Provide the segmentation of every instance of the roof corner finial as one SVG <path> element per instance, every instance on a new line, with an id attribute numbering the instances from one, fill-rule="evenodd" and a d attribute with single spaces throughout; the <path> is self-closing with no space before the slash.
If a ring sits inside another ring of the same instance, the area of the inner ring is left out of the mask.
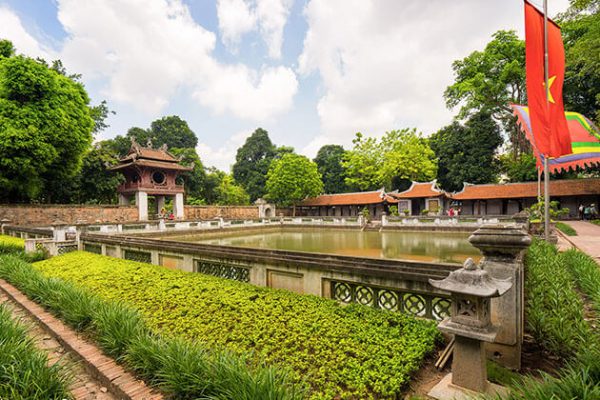
<path id="1" fill-rule="evenodd" d="M 168 151 L 168 147 L 167 143 L 163 143 L 161 147 L 160 146 L 160 150 L 164 151 L 164 152 Z"/>
<path id="2" fill-rule="evenodd" d="M 153 139 L 149 138 L 147 140 L 146 147 L 151 149 L 153 147 L 152 140 Z"/>

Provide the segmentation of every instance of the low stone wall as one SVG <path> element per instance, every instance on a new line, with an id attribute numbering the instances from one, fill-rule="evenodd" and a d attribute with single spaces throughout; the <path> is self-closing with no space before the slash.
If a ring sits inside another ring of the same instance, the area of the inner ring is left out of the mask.
<path id="1" fill-rule="evenodd" d="M 30 226 L 46 226 L 58 219 L 68 224 L 104 222 L 111 222 L 134 221 L 138 219 L 138 209 L 134 206 L 100 205 L 0 205 L 0 219 L 9 219 L 13 225 Z"/>
<path id="2" fill-rule="evenodd" d="M 193 206 L 187 205 L 184 207 L 185 219 L 190 220 L 196 220 L 201 219 L 203 220 L 216 218 L 231 219 L 254 219 L 259 218 L 258 206 Z"/>

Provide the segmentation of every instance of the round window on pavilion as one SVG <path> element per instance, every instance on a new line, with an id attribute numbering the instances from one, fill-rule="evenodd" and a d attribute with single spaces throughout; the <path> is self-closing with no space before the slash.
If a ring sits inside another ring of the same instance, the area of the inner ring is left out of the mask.
<path id="1" fill-rule="evenodd" d="M 156 171 L 152 173 L 152 179 L 153 183 L 160 185 L 165 184 L 166 180 L 166 177 L 164 173 L 160 171 Z"/>

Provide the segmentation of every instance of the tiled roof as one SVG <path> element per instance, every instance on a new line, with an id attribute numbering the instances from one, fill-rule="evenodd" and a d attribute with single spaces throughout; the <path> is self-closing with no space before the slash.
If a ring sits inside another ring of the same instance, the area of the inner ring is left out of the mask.
<path id="1" fill-rule="evenodd" d="M 134 165 L 136 166 L 151 167 L 164 169 L 168 170 L 191 171 L 194 167 L 188 167 L 181 165 L 177 163 L 161 161 L 150 160 L 144 159 L 136 159 L 129 162 L 119 164 L 108 169 L 111 170 L 117 170 L 129 167 Z"/>
<path id="2" fill-rule="evenodd" d="M 479 185 L 465 184 L 462 191 L 448 195 L 453 199 L 457 200 L 496 199 L 537 197 L 538 191 L 537 182 L 525 182 L 523 183 L 493 184 L 483 184 Z M 585 195 L 600 195 L 600 179 L 578 179 L 576 180 L 558 180 L 550 181 L 550 193 L 551 197 L 560 196 Z"/>
<path id="3" fill-rule="evenodd" d="M 390 195 L 396 198 L 422 198 L 437 197 L 445 194 L 444 192 L 437 188 L 436 180 L 429 182 L 413 182 L 410 188 L 405 191 L 398 193 L 390 193 Z"/>
<path id="4" fill-rule="evenodd" d="M 137 159 L 150 159 L 169 162 L 177 162 L 179 161 L 168 152 L 168 151 L 160 149 L 143 148 L 141 147 L 135 148 L 133 146 L 128 155 L 121 160 L 123 161 Z"/>
<path id="5" fill-rule="evenodd" d="M 397 203 L 397 201 L 384 193 L 382 190 L 377 191 L 365 192 L 321 195 L 317 197 L 303 200 L 299 205 L 302 206 L 330 206 L 353 205 L 357 205 L 378 204 L 384 201 L 383 196 L 388 203 Z"/>

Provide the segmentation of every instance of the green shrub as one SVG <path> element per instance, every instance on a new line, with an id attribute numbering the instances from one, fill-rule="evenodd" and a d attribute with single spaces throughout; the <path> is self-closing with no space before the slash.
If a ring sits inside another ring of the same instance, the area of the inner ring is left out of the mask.
<path id="1" fill-rule="evenodd" d="M 572 250 L 559 254 L 554 246 L 538 240 L 531 245 L 526 259 L 527 271 L 526 285 L 528 300 L 527 318 L 529 327 L 538 341 L 555 353 L 569 358 L 567 366 L 560 371 L 556 377 L 542 372 L 541 378 L 527 376 L 517 382 L 513 381 L 510 395 L 504 399 L 511 400 L 526 400 L 567 399 L 591 400 L 600 399 L 600 342 L 598 332 L 593 330 L 583 319 L 583 306 L 578 294 L 574 289 L 574 281 L 591 298 L 598 310 L 600 296 L 600 272 L 594 260 L 579 251 Z"/>
<path id="2" fill-rule="evenodd" d="M 47 354 L 37 349 L 32 341 L 27 335 L 27 329 L 22 325 L 12 320 L 11 314 L 4 305 L 0 303 L 0 399 L 26 400 L 66 399 L 71 397 L 68 388 L 70 380 L 70 374 L 60 362 L 51 366 L 47 365 Z"/>
<path id="3" fill-rule="evenodd" d="M 410 377 L 419 367 L 424 357 L 433 350 L 440 335 L 433 321 L 418 320 L 402 314 L 377 310 L 359 305 L 343 306 L 334 301 L 313 296 L 304 296 L 203 275 L 170 270 L 156 266 L 81 252 L 76 252 L 34 264 L 45 275 L 64 279 L 89 290 L 106 300 L 125 302 L 141 312 L 148 327 L 152 332 L 193 341 L 201 341 L 211 348 L 221 348 L 241 356 L 251 353 L 250 362 L 255 365 L 286 365 L 292 369 L 290 377 L 297 383 L 306 382 L 311 385 L 313 398 L 392 398 L 399 396 Z M 155 369 L 155 361 L 143 361 L 136 357 L 142 371 Z M 146 341 L 136 348 L 136 354 L 144 354 L 153 343 Z"/>
<path id="4" fill-rule="evenodd" d="M 202 344 L 185 343 L 181 340 L 167 340 L 151 335 L 138 312 L 118 302 L 104 301 L 84 289 L 56 278 L 47 278 L 16 256 L 0 256 L 0 276 L 10 281 L 34 300 L 39 302 L 80 330 L 84 330 L 98 342 L 108 354 L 120 360 L 125 360 L 128 366 L 175 398 L 182 399 L 201 397 L 212 398 L 225 398 L 227 392 L 221 383 L 212 381 L 213 377 L 202 372 L 206 369 L 199 370 L 199 365 L 210 365 L 212 369 L 224 371 L 243 387 L 256 388 L 264 391 L 254 391 L 255 398 L 290 400 L 301 399 L 301 393 L 289 383 L 285 373 L 270 367 L 250 367 L 242 362 L 236 363 L 221 364 L 221 358 L 207 351 Z M 235 366 L 234 370 L 227 369 Z"/>
<path id="5" fill-rule="evenodd" d="M 575 285 L 569 271 L 565 268 L 564 263 L 555 247 L 541 240 L 534 240 L 528 251 L 526 258 L 526 272 L 525 287 L 527 299 L 526 309 L 527 323 L 529 330 L 537 341 L 551 352 L 564 358 L 568 358 L 575 354 L 581 345 L 580 339 L 589 334 L 589 327 L 584 319 L 583 310 L 583 303 L 575 289 Z"/>
<path id="6" fill-rule="evenodd" d="M 577 236 L 577 234 L 576 230 L 569 225 L 565 223 L 558 221 L 560 222 L 556 222 L 556 226 L 560 231 L 569 236 Z"/>
<path id="7" fill-rule="evenodd" d="M 24 241 L 23 239 L 10 236 L 6 235 L 0 235 L 0 255 L 5 254 L 13 254 L 21 252 L 21 254 L 24 250 Z"/>
<path id="8" fill-rule="evenodd" d="M 562 254 L 563 259 L 567 268 L 571 273 L 577 284 L 585 294 L 589 296 L 592 301 L 597 312 L 600 312 L 600 266 L 589 256 L 577 250 L 572 249 Z"/>

